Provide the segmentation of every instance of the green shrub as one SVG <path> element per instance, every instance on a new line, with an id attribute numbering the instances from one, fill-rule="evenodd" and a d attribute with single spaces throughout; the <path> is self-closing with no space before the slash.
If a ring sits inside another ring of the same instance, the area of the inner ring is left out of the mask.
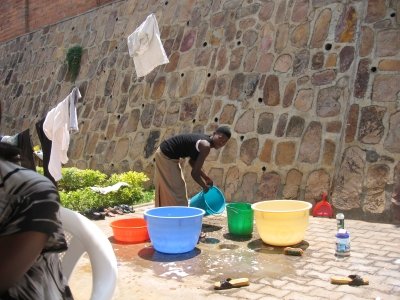
<path id="1" fill-rule="evenodd" d="M 62 205 L 70 209 L 83 212 L 83 211 L 95 208 L 101 207 L 102 202 L 101 195 L 93 191 L 89 188 L 84 188 L 84 189 L 73 191 L 68 192 L 62 191 L 59 192 Z"/>
<path id="2" fill-rule="evenodd" d="M 125 182 L 133 186 L 143 186 L 143 183 L 149 180 L 149 179 L 144 173 L 132 171 L 131 171 L 119 174 L 112 174 L 108 181 L 107 180 L 108 185 L 112 185 L 118 182 Z"/>
<path id="3" fill-rule="evenodd" d="M 83 212 L 86 210 L 97 209 L 103 207 L 111 207 L 122 204 L 126 204 L 130 205 L 152 201 L 154 198 L 154 190 L 144 190 L 143 185 L 149 178 L 143 173 L 135 172 L 131 171 L 119 174 L 114 174 L 110 177 L 98 171 L 90 170 L 80 170 L 76 168 L 64 168 L 62 171 L 63 177 L 58 183 L 59 191 L 62 205 L 70 209 Z M 94 191 L 89 187 L 96 186 L 100 186 L 104 187 L 113 185 L 118 182 L 126 182 L 130 186 L 121 187 L 118 191 L 102 194 Z"/>
<path id="4" fill-rule="evenodd" d="M 146 203 L 154 201 L 155 192 L 154 188 L 146 190 L 142 193 L 144 193 L 143 199 L 140 199 L 142 200 L 138 203 Z"/>
<path id="5" fill-rule="evenodd" d="M 68 191 L 75 191 L 86 187 L 97 186 L 103 186 L 107 179 L 107 175 L 99 171 L 90 169 L 82 170 L 77 168 L 71 167 L 73 168 L 62 168 L 62 179 L 58 182 L 58 186 L 59 190 Z"/>
<path id="6" fill-rule="evenodd" d="M 40 175 L 44 175 L 44 172 L 43 167 L 41 167 L 37 166 L 36 169 L 37 173 L 42 174 Z"/>
<path id="7" fill-rule="evenodd" d="M 117 174 L 112 174 L 108 181 L 107 180 L 107 185 L 113 185 L 119 182 L 125 182 L 129 184 L 129 186 L 122 187 L 117 191 L 103 195 L 108 198 L 110 203 L 117 205 L 118 204 L 126 204 L 130 205 L 134 203 L 138 203 L 143 202 L 144 194 L 143 183 L 149 179 L 144 173 L 130 171 L 125 173 Z"/>

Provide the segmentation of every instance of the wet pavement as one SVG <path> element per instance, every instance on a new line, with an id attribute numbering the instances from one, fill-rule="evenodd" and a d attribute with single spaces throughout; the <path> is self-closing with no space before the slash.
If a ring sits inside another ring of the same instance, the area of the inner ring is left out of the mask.
<path id="1" fill-rule="evenodd" d="M 110 239 L 118 259 L 118 284 L 113 299 L 119 300 L 132 299 L 200 299 L 357 299 L 400 299 L 400 228 L 394 225 L 374 223 L 352 220 L 345 220 L 345 224 L 350 233 L 351 245 L 351 256 L 344 258 L 336 258 L 335 251 L 336 220 L 332 219 L 311 217 L 304 241 L 297 246 L 304 250 L 304 256 L 288 256 L 283 254 L 283 248 L 264 244 L 259 237 L 255 225 L 252 237 L 235 237 L 228 233 L 227 217 L 225 213 L 217 216 L 206 216 L 203 220 L 203 231 L 207 233 L 194 250 L 188 253 L 175 255 L 159 253 L 152 248 L 150 242 L 135 244 L 122 244 L 115 241 L 109 224 L 117 218 L 107 218 L 101 221 L 94 221 Z M 76 300 L 89 299 L 91 282 L 91 272 L 89 260 L 84 255 L 75 269 L 70 284 Z M 369 280 L 370 284 L 357 287 L 345 285 L 334 285 L 330 283 L 330 276 L 347 276 L 351 274 L 357 274 Z M 228 278 L 238 278 L 248 277 L 251 285 L 244 287 L 218 291 L 213 289 L 214 282 Z M 116 217 L 123 218 L 142 216 L 144 210 L 153 207 L 148 205 L 136 208 L 136 213 Z"/>

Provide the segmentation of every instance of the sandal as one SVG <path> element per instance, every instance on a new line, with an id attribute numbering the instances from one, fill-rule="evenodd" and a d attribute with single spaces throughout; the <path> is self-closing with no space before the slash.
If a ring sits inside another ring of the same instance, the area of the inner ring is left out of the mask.
<path id="1" fill-rule="evenodd" d="M 87 212 L 84 214 L 88 219 L 93 220 L 104 220 L 105 218 L 105 214 L 100 213 L 95 211 L 90 211 L 92 212 Z"/>
<path id="2" fill-rule="evenodd" d="M 215 290 L 222 290 L 226 289 L 237 288 L 250 285 L 249 284 L 249 279 L 247 278 L 242 278 L 234 279 L 228 278 L 224 280 L 219 282 L 215 282 L 214 287 Z"/>
<path id="3" fill-rule="evenodd" d="M 136 210 L 132 207 L 134 206 L 128 206 L 129 211 L 132 213 L 136 212 L 134 211 Z"/>
<path id="4" fill-rule="evenodd" d="M 105 213 L 95 212 L 93 212 L 92 216 L 92 220 L 104 220 L 105 218 Z"/>
<path id="5" fill-rule="evenodd" d="M 125 214 L 130 213 L 131 213 L 131 210 L 130 210 L 128 205 L 124 204 L 120 205 L 120 207 Z"/>
<path id="6" fill-rule="evenodd" d="M 111 217 L 115 217 L 116 216 L 109 208 L 105 208 L 104 211 L 106 216 Z"/>
<path id="7" fill-rule="evenodd" d="M 120 215 L 123 215 L 124 213 L 122 209 L 118 206 L 114 206 L 113 210 L 115 210 L 112 212 Z"/>
<path id="8" fill-rule="evenodd" d="M 331 283 L 334 284 L 347 284 L 351 286 L 355 286 L 368 285 L 369 283 L 368 279 L 366 278 L 362 278 L 361 276 L 357 275 L 349 275 L 348 277 L 334 276 L 331 277 Z"/>

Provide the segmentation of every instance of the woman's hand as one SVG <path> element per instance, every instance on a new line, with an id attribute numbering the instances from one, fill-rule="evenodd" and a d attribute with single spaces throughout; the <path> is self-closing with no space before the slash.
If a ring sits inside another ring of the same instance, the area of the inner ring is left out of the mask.
<path id="1" fill-rule="evenodd" d="M 207 186 L 203 187 L 203 191 L 204 193 L 208 192 L 209 188 L 213 186 L 213 182 L 211 178 L 209 178 L 202 170 L 202 174 L 201 175 L 206 184 L 206 185 Z"/>
<path id="2" fill-rule="evenodd" d="M 206 179 L 205 178 L 206 186 L 207 187 L 203 188 L 203 192 L 205 193 L 209 191 L 208 190 L 213 186 L 213 182 L 209 177 L 208 180 Z"/>
<path id="3" fill-rule="evenodd" d="M 212 187 L 213 186 L 213 182 L 211 178 L 207 177 L 205 178 L 204 179 L 207 186 Z"/>

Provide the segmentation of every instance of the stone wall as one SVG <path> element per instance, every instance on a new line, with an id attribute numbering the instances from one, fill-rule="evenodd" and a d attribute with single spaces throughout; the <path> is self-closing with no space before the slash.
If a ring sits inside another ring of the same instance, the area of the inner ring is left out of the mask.
<path id="1" fill-rule="evenodd" d="M 269 199 L 303 199 L 313 203 L 320 199 L 321 191 L 327 191 L 336 209 L 353 218 L 400 224 L 400 3 L 394 0 L 345 1 L 341 0 L 218 0 L 214 1 L 174 0 L 170 1 L 128 0 L 114 3 L 0 45 L 0 93 L 5 106 L 5 116 L 0 132 L 12 134 L 31 127 L 34 141 L 39 144 L 33 125 L 69 93 L 74 85 L 78 85 L 84 97 L 78 105 L 80 132 L 72 137 L 69 154 L 71 166 L 96 169 L 109 173 L 131 170 L 144 171 L 152 177 L 154 151 L 162 140 L 174 134 L 193 131 L 210 133 L 220 124 L 230 125 L 234 134 L 226 147 L 209 155 L 204 168 L 225 193 L 227 200 L 254 202 Z M 163 43 L 170 60 L 169 64 L 157 68 L 145 77 L 137 78 L 132 58 L 128 55 L 126 38 L 152 12 L 156 13 Z M 84 49 L 80 73 L 75 84 L 69 79 L 65 58 L 68 48 L 79 43 Z M 190 169 L 184 167 L 190 194 L 196 193 L 199 188 L 190 178 Z"/>

